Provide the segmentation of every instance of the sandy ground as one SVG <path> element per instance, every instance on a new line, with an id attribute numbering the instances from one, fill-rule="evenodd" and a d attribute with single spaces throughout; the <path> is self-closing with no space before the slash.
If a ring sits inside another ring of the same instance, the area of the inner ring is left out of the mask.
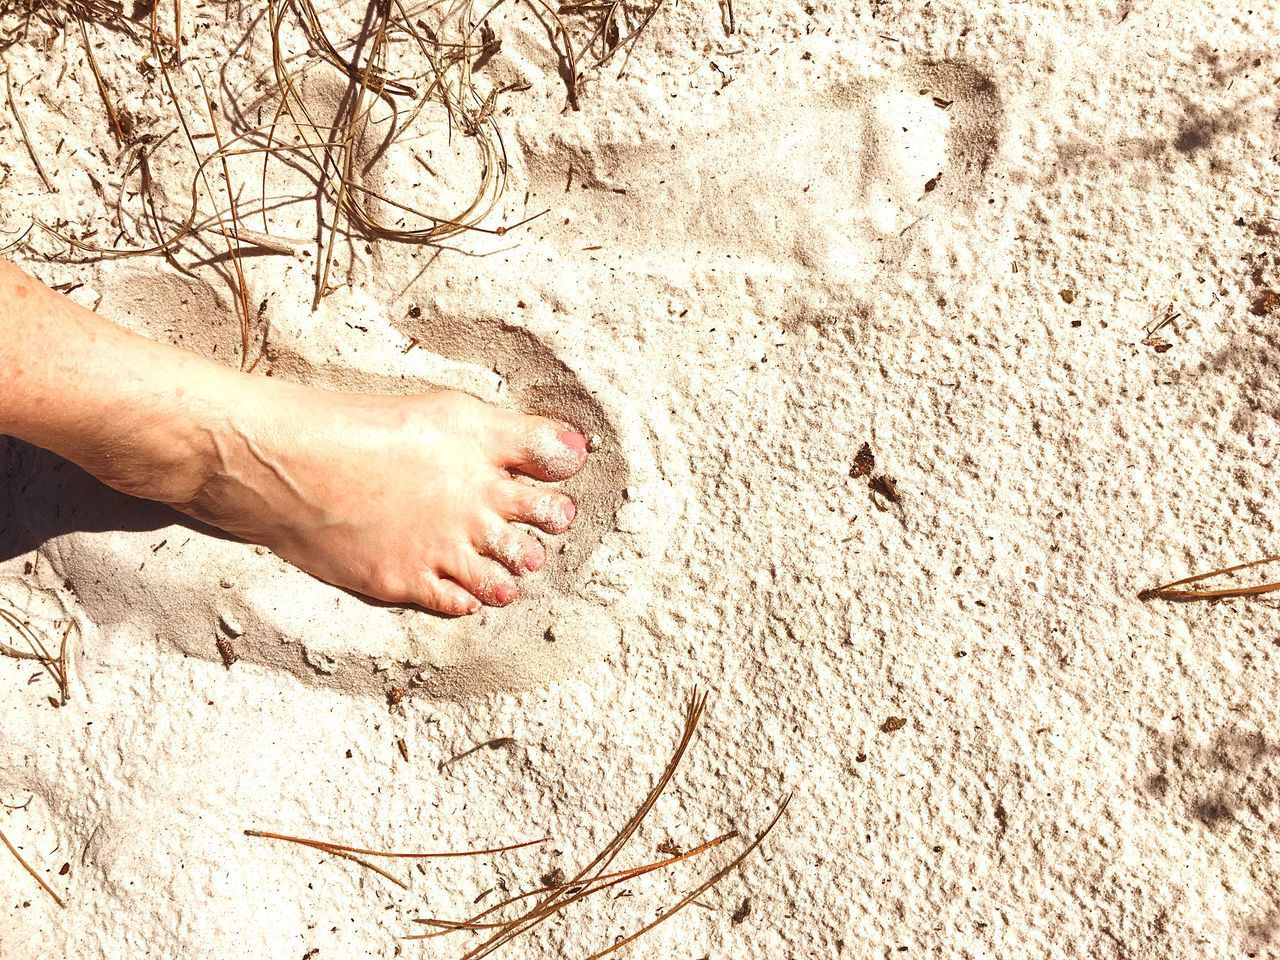
<path id="1" fill-rule="evenodd" d="M 273 330 L 260 372 L 372 391 L 452 383 L 499 402 L 571 416 L 597 436 L 597 456 L 573 490 L 585 506 L 583 527 L 525 602 L 462 626 L 345 597 L 259 552 L 112 495 L 53 459 L 10 443 L 5 449 L 0 598 L 51 633 L 74 617 L 70 704 L 51 708 L 52 683 L 29 661 L 0 661 L 0 827 L 69 903 L 63 912 L 0 850 L 3 959 L 458 957 L 469 940 L 402 943 L 416 916 L 454 916 L 587 862 L 626 820 L 670 755 L 695 686 L 713 696 L 699 739 L 621 864 L 643 863 L 735 828 L 750 835 L 794 792 L 790 810 L 755 859 L 628 952 L 641 957 L 1280 957 L 1279 608 L 1273 600 L 1143 604 L 1140 588 L 1274 551 L 1280 509 L 1273 494 L 1280 411 L 1273 288 L 1280 287 L 1280 15 L 1270 2 L 897 2 L 738 5 L 732 36 L 716 3 L 679 2 L 656 16 L 619 79 L 616 64 L 594 76 L 573 113 L 537 25 L 518 10 L 494 22 L 505 42 L 492 70 L 532 86 L 501 101 L 510 181 L 489 226 L 552 211 L 509 235 L 465 234 L 440 249 L 340 243 L 333 290 L 314 312 L 315 209 L 284 207 L 256 229 L 296 240 L 296 252 L 246 257 L 246 288 Z M 10 112 L 0 111 L 0 230 L 14 238 L 35 218 L 110 242 L 127 158 L 111 140 L 79 32 L 42 30 L 6 53 L 14 99 L 57 192 L 44 189 Z M 189 238 L 181 274 L 158 256 L 91 262 L 37 229 L 12 257 L 46 281 L 136 329 L 236 362 L 241 337 L 216 229 Z M 725 859 L 727 849 L 579 907 L 505 951 L 516 957 L 586 957 L 644 924 Z M 253 10 L 188 3 L 188 65 L 222 81 L 212 99 L 252 111 L 267 51 Z M 393 866 L 410 890 L 330 856 L 243 836 L 250 827 L 393 849 L 460 849 L 550 835 L 548 846 L 499 857 Z M 104 76 L 139 123 L 169 132 L 135 47 L 98 28 L 91 35 Z M 440 191 L 468 168 L 455 148 L 430 153 L 438 181 L 402 156 L 370 174 L 402 191 Z M 191 176 L 178 159 L 155 164 L 158 186 L 179 204 Z M 874 454 L 879 493 L 854 466 L 864 443 Z M 304 93 L 322 108 L 336 81 L 320 72 Z M 276 164 L 270 191 L 287 195 L 297 172 Z M 442 761 L 495 737 L 509 740 L 440 769 Z M 224 668 L 218 636 L 233 635 L 241 660 Z M 126 195 L 126 246 L 144 233 Z"/>

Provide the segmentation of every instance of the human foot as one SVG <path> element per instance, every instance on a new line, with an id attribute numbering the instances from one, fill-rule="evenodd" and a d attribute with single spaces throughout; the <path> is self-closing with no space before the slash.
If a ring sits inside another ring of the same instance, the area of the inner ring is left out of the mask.
<path id="1" fill-rule="evenodd" d="M 137 336 L 70 301 L 0 260 L 0 302 L 16 305 L 4 318 L 7 338 L 0 344 L 0 432 L 55 451 L 119 491 L 160 502 L 263 546 L 323 580 L 373 597 L 457 615 L 516 599 L 516 576 L 542 568 L 546 558 L 540 543 L 514 524 L 525 523 L 552 534 L 567 531 L 577 510 L 567 495 L 521 480 L 560 481 L 578 473 L 586 459 L 586 438 L 562 423 L 499 410 L 465 394 L 446 391 L 413 396 L 340 394 L 242 373 L 186 351 Z"/>
<path id="2" fill-rule="evenodd" d="M 516 524 L 527 524 L 552 535 L 567 531 L 577 512 L 569 496 L 525 480 L 560 481 L 577 473 L 585 462 L 587 439 L 561 422 L 503 411 L 462 393 L 448 391 L 412 396 L 340 394 L 255 378 L 254 385 L 273 394 L 252 404 L 241 404 L 225 426 L 210 432 L 211 459 L 192 495 L 170 504 L 187 514 L 261 545 L 323 580 L 387 602 L 415 604 L 450 616 L 476 612 L 482 604 L 504 606 L 519 596 L 518 577 L 540 570 L 547 558 L 540 542 Z"/>

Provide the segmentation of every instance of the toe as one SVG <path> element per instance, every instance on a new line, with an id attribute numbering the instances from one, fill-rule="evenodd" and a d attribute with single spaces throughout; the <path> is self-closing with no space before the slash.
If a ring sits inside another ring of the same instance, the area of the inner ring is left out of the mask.
<path id="1" fill-rule="evenodd" d="M 508 520 L 528 524 L 551 534 L 562 534 L 569 529 L 577 514 L 577 505 L 568 495 L 527 484 L 514 481 L 504 485 L 498 506 L 499 512 Z"/>
<path id="2" fill-rule="evenodd" d="M 419 579 L 410 595 L 410 602 L 435 612 L 451 616 L 461 616 L 476 613 L 480 608 L 481 604 L 479 600 L 456 582 L 438 576 L 432 573 L 424 573 Z"/>
<path id="3" fill-rule="evenodd" d="M 452 565 L 445 570 L 449 577 L 484 604 L 491 606 L 506 606 L 517 598 L 519 591 L 513 578 L 501 564 L 472 550 L 461 551 Z"/>
<path id="4" fill-rule="evenodd" d="M 545 551 L 540 543 L 530 535 L 506 523 L 495 522 L 494 527 L 478 546 L 479 551 L 484 555 L 498 561 L 514 575 L 519 576 L 539 570 L 545 565 L 546 559 Z"/>
<path id="5" fill-rule="evenodd" d="M 579 472 L 586 460 L 588 443 L 585 436 L 567 425 L 539 417 L 522 417 L 518 431 L 518 437 L 503 465 L 508 469 L 540 480 L 551 481 L 565 480 Z"/>

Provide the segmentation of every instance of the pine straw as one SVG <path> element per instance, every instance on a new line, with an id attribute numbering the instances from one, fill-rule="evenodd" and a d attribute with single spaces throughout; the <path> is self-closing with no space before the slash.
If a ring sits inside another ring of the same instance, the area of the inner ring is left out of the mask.
<path id="1" fill-rule="evenodd" d="M 353 861 L 382 876 L 403 889 L 408 889 L 408 885 L 397 877 L 376 865 L 365 861 L 365 857 L 400 859 L 430 859 L 472 857 L 512 851 L 546 843 L 547 838 L 476 850 L 437 852 L 391 852 L 370 850 L 326 841 L 320 841 L 266 831 L 244 830 L 246 836 L 284 841 L 320 850 L 326 853 Z"/>
<path id="2" fill-rule="evenodd" d="M 61 638 L 57 655 L 54 656 L 41 637 L 28 624 L 12 611 L 0 607 L 0 619 L 25 641 L 29 649 L 25 651 L 0 641 L 0 654 L 18 659 L 36 659 L 58 685 L 59 699 L 50 698 L 54 706 L 66 706 L 69 696 L 67 657 L 67 643 L 76 624 L 74 619 L 70 620 Z"/>
<path id="3" fill-rule="evenodd" d="M 268 222 L 267 171 L 272 159 L 306 170 L 314 176 L 318 216 L 313 307 L 331 290 L 337 247 L 357 239 L 437 246 L 464 233 L 504 235 L 548 211 L 507 223 L 489 224 L 507 192 L 508 159 L 497 119 L 505 99 L 526 86 L 498 83 L 485 76 L 486 65 L 501 52 L 502 40 L 489 24 L 500 14 L 523 6 L 541 23 L 565 92 L 567 109 L 580 109 L 584 79 L 624 52 L 623 70 L 639 39 L 667 3 L 571 0 L 553 5 L 546 0 L 495 0 L 477 7 L 473 0 L 369 0 L 352 36 L 337 37 L 334 15 L 318 11 L 311 0 L 264 0 L 274 86 L 266 101 L 273 118 L 266 124 L 233 123 L 222 131 L 215 116 L 217 105 L 197 71 L 182 61 L 182 2 L 171 0 L 172 37 L 162 31 L 158 1 L 142 36 L 116 0 L 27 0 L 26 12 L 0 45 L 22 43 L 35 20 L 55 29 L 77 28 L 110 132 L 119 147 L 122 180 L 138 177 L 137 191 L 122 183 L 116 211 L 120 235 L 113 245 L 95 244 L 36 219 L 34 224 L 75 254 L 97 258 L 162 255 L 180 270 L 183 247 L 204 230 L 216 228 L 230 264 L 226 277 L 241 316 L 241 368 L 252 369 L 253 323 L 241 260 L 244 246 L 277 251 L 297 241 L 273 243 Z M 128 60 L 149 51 L 170 108 L 195 162 L 187 207 L 162 202 L 152 175 L 152 157 L 168 137 L 140 135 L 119 111 L 91 39 L 90 23 L 116 35 L 107 53 Z M 419 196 L 389 196 L 367 183 L 368 169 L 395 147 L 424 137 L 423 123 L 442 124 L 454 148 L 467 144 L 474 153 L 475 179 L 467 196 L 449 209 L 426 209 Z M 336 71 L 348 85 L 336 117 L 318 117 L 301 90 L 302 77 L 324 70 Z M 227 160 L 257 154 L 264 158 L 259 209 L 247 209 L 233 189 Z M 216 149 L 200 153 L 191 105 L 203 104 Z M 156 242 L 121 247 L 127 214 L 148 227 Z M 266 236 L 253 239 L 242 233 L 242 219 L 261 212 Z M 48 189 L 57 189 L 38 161 L 38 148 L 23 128 L 22 136 Z M 222 167 L 222 191 L 215 189 L 206 169 L 214 162 Z M 139 209 L 127 211 L 123 199 L 127 191 Z M 366 139 L 378 140 L 371 154 L 362 153 Z M 239 121 L 238 103 L 222 117 Z M 383 124 L 384 135 L 374 139 L 374 124 Z"/>
<path id="4" fill-rule="evenodd" d="M 690 745 L 706 707 L 707 697 L 695 691 L 688 703 L 681 737 L 667 765 L 636 811 L 605 848 L 571 878 L 511 897 L 465 920 L 419 919 L 418 923 L 437 928 L 429 933 L 408 935 L 405 939 L 422 940 L 460 931 L 490 932 L 485 939 L 465 952 L 459 960 L 477 960 L 489 956 L 556 915 L 572 904 L 632 879 L 696 858 L 740 835 L 733 831 L 669 859 L 609 873 L 609 868 L 638 830 L 670 782 Z M 654 920 L 620 941 L 592 956 L 591 960 L 602 957 L 621 949 L 672 917 L 737 869 L 759 846 L 784 814 L 790 800 L 788 795 L 780 801 L 776 814 L 767 826 L 726 864 Z M 536 903 L 510 919 L 490 919 L 513 904 L 533 899 Z"/>
<path id="5" fill-rule="evenodd" d="M 1188 577 L 1139 592 L 1139 599 L 1144 600 L 1158 599 L 1180 601 L 1233 598 L 1259 596 L 1280 590 L 1280 581 L 1248 586 L 1244 585 L 1231 587 L 1186 589 L 1190 585 L 1216 577 L 1227 575 L 1278 561 L 1280 554 Z"/>
<path id="6" fill-rule="evenodd" d="M 32 867 L 22 856 L 1 830 L 0 831 L 0 840 L 22 867 L 57 904 L 61 908 L 65 909 L 67 905 L 64 901 Z"/>
<path id="7" fill-rule="evenodd" d="M 516 894 L 465 919 L 417 918 L 414 922 L 432 928 L 429 932 L 404 935 L 404 940 L 425 940 L 460 932 L 479 933 L 485 938 L 462 954 L 459 960 L 477 960 L 490 956 L 575 903 L 651 873 L 700 858 L 741 836 L 736 829 L 666 859 L 626 869 L 609 870 L 613 863 L 637 833 L 674 776 L 691 743 L 707 706 L 707 696 L 695 690 L 686 707 L 682 732 L 671 757 L 641 803 L 606 846 L 569 879 L 560 878 L 524 893 Z M 362 858 L 450 858 L 493 854 L 546 843 L 548 838 L 480 850 L 421 853 L 387 852 L 257 830 L 246 830 L 245 835 L 297 844 L 357 862 L 406 890 L 408 886 L 401 879 Z M 782 797 L 776 811 L 767 825 L 720 867 L 652 921 L 587 959 L 596 960 L 622 949 L 680 912 L 740 867 L 749 856 L 757 850 L 785 814 L 792 796 Z M 512 906 L 534 901 L 508 918 L 501 916 Z"/>
<path id="8" fill-rule="evenodd" d="M 50 179 L 33 145 L 22 115 L 17 106 L 13 93 L 11 79 L 11 71 L 7 63 L 4 64 L 6 89 L 8 104 L 18 126 L 19 132 L 29 156 L 44 186 L 51 192 L 57 192 L 57 188 Z"/>

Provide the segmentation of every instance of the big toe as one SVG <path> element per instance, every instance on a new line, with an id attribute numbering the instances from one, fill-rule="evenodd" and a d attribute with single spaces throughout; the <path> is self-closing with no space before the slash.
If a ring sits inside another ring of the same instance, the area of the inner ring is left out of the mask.
<path id="1" fill-rule="evenodd" d="M 571 477 L 580 471 L 588 455 L 587 437 L 571 427 L 542 417 L 523 417 L 516 439 L 503 466 L 511 470 L 543 481 L 559 481 Z"/>

